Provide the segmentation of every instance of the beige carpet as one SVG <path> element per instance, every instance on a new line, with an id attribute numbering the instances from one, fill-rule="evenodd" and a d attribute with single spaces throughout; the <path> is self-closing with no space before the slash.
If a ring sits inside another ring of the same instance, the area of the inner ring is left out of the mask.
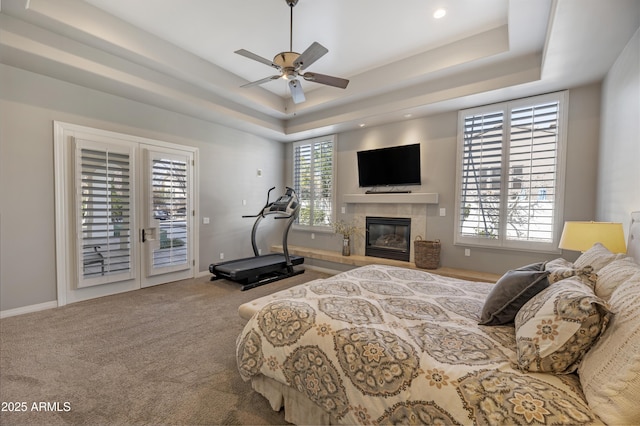
<path id="1" fill-rule="evenodd" d="M 0 400 L 3 404 L 0 419 L 2 425 L 111 424 L 222 424 L 226 425 L 253 424 L 284 424 L 284 413 L 272 411 L 264 398 L 252 391 L 250 384 L 242 381 L 236 369 L 235 342 L 244 325 L 237 313 L 237 307 L 246 301 L 326 275 L 311 270 L 301 275 L 242 292 L 239 285 L 225 280 L 210 282 L 207 277 L 173 283 L 69 305 L 64 307 L 0 320 Z M 3 411 L 10 408 L 27 410 L 20 412 Z"/>

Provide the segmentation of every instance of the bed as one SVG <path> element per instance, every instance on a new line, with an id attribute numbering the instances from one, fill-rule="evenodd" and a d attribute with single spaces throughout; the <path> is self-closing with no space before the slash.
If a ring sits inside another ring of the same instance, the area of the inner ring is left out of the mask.
<path id="1" fill-rule="evenodd" d="M 256 300 L 240 307 L 240 315 L 249 320 L 237 341 L 237 364 L 242 378 L 251 382 L 253 389 L 266 397 L 274 410 L 285 409 L 285 420 L 297 424 L 626 424 L 640 422 L 637 400 L 640 386 L 640 213 L 634 213 L 629 239 L 628 255 L 615 255 L 597 243 L 573 263 L 562 259 L 526 266 L 508 272 L 495 284 L 465 281 L 418 270 L 376 265 L 361 267 L 324 279 L 316 280 Z"/>

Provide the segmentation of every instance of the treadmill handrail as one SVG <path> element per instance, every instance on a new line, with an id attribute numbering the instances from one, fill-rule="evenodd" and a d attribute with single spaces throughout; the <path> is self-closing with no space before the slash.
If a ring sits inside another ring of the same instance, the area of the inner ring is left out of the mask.
<path id="1" fill-rule="evenodd" d="M 295 204 L 293 211 L 289 214 L 283 211 L 276 210 L 264 212 L 273 204 L 270 200 L 270 194 L 276 187 L 274 186 L 268 190 L 267 198 L 267 202 L 261 211 L 255 215 L 243 215 L 242 218 L 256 218 L 251 231 L 251 241 L 254 257 L 260 256 L 256 240 L 256 236 L 259 223 L 263 219 L 268 215 L 276 215 L 273 219 L 289 219 L 283 234 L 283 250 L 286 262 L 288 268 L 292 268 L 292 264 L 289 253 L 287 241 L 289 232 L 293 223 L 298 216 L 301 206 L 297 194 L 293 188 L 286 186 L 286 194 L 291 195 Z"/>

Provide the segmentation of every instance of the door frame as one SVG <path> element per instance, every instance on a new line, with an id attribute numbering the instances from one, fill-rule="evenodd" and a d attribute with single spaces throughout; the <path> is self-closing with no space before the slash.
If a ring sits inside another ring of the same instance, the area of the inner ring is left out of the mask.
<path id="1" fill-rule="evenodd" d="M 93 136 L 101 138 L 108 138 L 138 144 L 178 150 L 189 152 L 193 155 L 192 174 L 193 205 L 192 209 L 193 225 L 192 276 L 197 277 L 199 269 L 199 222 L 196 214 L 199 210 L 199 199 L 198 148 L 89 127 L 53 120 L 54 146 L 54 188 L 55 192 L 56 282 L 58 307 L 71 303 L 123 292 L 139 289 L 142 277 L 137 278 L 135 285 L 129 282 L 117 283 L 107 286 L 96 286 L 83 288 L 82 295 L 75 293 L 75 256 L 68 256 L 75 233 L 74 215 L 74 138 L 80 136 L 85 138 Z M 137 257 L 141 250 L 137 250 Z"/>

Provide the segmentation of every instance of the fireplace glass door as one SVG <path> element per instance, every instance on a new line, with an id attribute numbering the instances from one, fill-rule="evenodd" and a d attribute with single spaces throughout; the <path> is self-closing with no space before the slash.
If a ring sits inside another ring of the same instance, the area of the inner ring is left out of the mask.
<path id="1" fill-rule="evenodd" d="M 366 240 L 365 255 L 405 261 L 409 261 L 410 257 L 410 230 L 411 218 L 406 218 L 366 217 Z"/>

